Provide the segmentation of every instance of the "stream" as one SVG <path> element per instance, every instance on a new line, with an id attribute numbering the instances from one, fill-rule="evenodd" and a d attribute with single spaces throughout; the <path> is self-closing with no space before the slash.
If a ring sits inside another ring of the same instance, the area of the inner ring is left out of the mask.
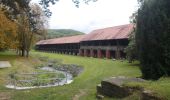
<path id="1" fill-rule="evenodd" d="M 64 77 L 61 81 L 53 83 L 54 84 L 49 84 L 44 86 L 43 84 L 43 86 L 39 85 L 41 86 L 36 86 L 22 87 L 17 86 L 13 84 L 7 84 L 6 87 L 8 88 L 20 90 L 25 89 L 41 88 L 46 87 L 50 87 L 59 86 L 72 83 L 73 81 L 73 76 L 69 73 L 62 71 L 57 70 L 51 67 L 43 67 L 39 69 L 53 72 L 63 73 L 61 74 L 65 75 L 65 79 Z"/>

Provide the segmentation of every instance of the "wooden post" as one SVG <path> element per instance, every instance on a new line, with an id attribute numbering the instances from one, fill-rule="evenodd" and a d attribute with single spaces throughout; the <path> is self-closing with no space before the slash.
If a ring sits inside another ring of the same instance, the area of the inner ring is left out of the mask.
<path id="1" fill-rule="evenodd" d="M 97 56 L 98 58 L 102 58 L 102 53 L 100 49 L 98 49 L 97 52 Z"/>
<path id="2" fill-rule="evenodd" d="M 106 58 L 109 59 L 111 58 L 110 51 L 111 50 L 106 50 Z"/>
<path id="3" fill-rule="evenodd" d="M 92 48 L 90 51 L 90 56 L 93 57 L 94 57 L 94 52 Z"/>

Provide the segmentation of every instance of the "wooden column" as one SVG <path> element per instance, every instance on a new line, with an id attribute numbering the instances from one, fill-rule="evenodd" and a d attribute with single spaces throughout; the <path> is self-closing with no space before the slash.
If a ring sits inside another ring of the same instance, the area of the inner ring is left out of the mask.
<path id="1" fill-rule="evenodd" d="M 116 59 L 120 59 L 120 50 L 118 48 L 115 52 L 115 57 Z"/>
<path id="2" fill-rule="evenodd" d="M 111 58 L 110 51 L 111 50 L 106 50 L 106 58 L 110 59 Z"/>
<path id="3" fill-rule="evenodd" d="M 90 56 L 93 57 L 94 57 L 94 52 L 92 48 L 90 51 Z"/>
<path id="4" fill-rule="evenodd" d="M 88 56 L 88 52 L 87 49 L 84 49 L 84 56 L 87 57 Z"/>
<path id="5" fill-rule="evenodd" d="M 100 49 L 98 49 L 97 52 L 97 56 L 98 58 L 102 58 L 102 53 Z"/>
<path id="6" fill-rule="evenodd" d="M 119 42 L 120 41 L 116 40 L 116 44 L 117 48 L 115 52 L 115 57 L 116 59 L 120 59 L 120 53 Z"/>
<path id="7" fill-rule="evenodd" d="M 79 56 L 83 56 L 84 54 L 83 55 L 83 50 L 81 49 L 79 49 Z"/>

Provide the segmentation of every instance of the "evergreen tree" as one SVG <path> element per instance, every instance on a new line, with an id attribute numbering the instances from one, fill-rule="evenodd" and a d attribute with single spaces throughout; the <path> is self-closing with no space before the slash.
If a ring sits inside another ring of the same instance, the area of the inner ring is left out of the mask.
<path id="1" fill-rule="evenodd" d="M 131 63 L 136 59 L 138 58 L 137 53 L 137 51 L 135 39 L 135 31 L 133 31 L 130 36 L 129 39 L 129 44 L 128 45 L 125 49 L 126 56 L 128 61 L 130 62 L 128 63 Z"/>
<path id="2" fill-rule="evenodd" d="M 135 38 L 136 27 L 136 23 L 137 13 L 136 11 L 135 14 L 134 12 L 130 18 L 130 22 L 133 23 L 134 27 L 133 26 L 133 31 L 131 33 L 129 37 L 129 43 L 127 47 L 125 49 L 126 56 L 128 61 L 130 62 L 128 63 L 132 63 L 132 61 L 135 61 L 133 60 L 138 59 L 138 55 L 137 50 Z"/>
<path id="3" fill-rule="evenodd" d="M 136 39 L 137 47 L 139 51 L 139 56 L 141 64 L 141 70 L 144 78 L 149 79 L 159 79 L 160 77 L 170 75 L 170 0 L 141 0 L 140 3 L 140 7 L 138 11 L 137 24 Z"/>

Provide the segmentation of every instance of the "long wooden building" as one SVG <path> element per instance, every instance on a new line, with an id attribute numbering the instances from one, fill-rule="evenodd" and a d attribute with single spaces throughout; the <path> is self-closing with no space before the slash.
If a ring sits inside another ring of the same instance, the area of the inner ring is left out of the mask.
<path id="1" fill-rule="evenodd" d="M 42 40 L 37 43 L 36 44 L 36 50 L 48 52 L 66 54 L 77 55 L 89 57 L 106 58 L 110 59 L 111 58 L 115 58 L 117 59 L 126 57 L 126 54 L 124 53 L 124 49 L 128 44 L 129 41 L 128 40 L 130 34 L 133 30 L 134 25 L 132 24 L 128 24 L 126 25 L 116 26 L 102 29 L 98 29 L 93 31 L 90 33 L 85 35 L 81 35 L 66 37 L 51 39 L 46 40 Z"/>

